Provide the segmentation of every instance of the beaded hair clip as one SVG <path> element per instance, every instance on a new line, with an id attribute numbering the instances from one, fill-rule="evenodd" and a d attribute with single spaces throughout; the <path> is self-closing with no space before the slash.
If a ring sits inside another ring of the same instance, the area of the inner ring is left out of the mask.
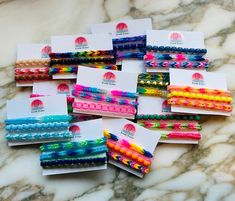
<path id="1" fill-rule="evenodd" d="M 193 130 L 201 130 L 201 125 L 197 123 L 170 123 L 158 122 L 144 121 L 142 122 L 138 122 L 138 124 L 146 128 L 157 129 L 155 128 L 162 129 L 169 129 L 184 130 L 188 129 Z"/>
<path id="2" fill-rule="evenodd" d="M 129 116 L 135 115 L 136 111 L 135 107 L 127 105 L 108 104 L 94 103 L 90 103 L 74 101 L 73 106 L 74 109 L 77 110 L 87 112 L 92 111 L 97 112 L 101 112 L 111 114 L 116 114 L 128 116 L 131 115 Z"/>
<path id="3" fill-rule="evenodd" d="M 15 70 L 15 74 L 18 75 L 22 75 L 27 74 L 25 75 L 38 74 L 42 74 L 40 73 L 44 74 L 48 74 L 50 68 L 46 67 L 44 68 L 16 68 Z"/>
<path id="4" fill-rule="evenodd" d="M 46 116 L 30 117 L 23 118 L 11 119 L 6 119 L 5 122 L 6 125 L 13 124 L 26 124 L 37 123 L 41 123 L 58 122 L 62 122 L 71 121 L 72 117 L 69 115 L 50 115 Z"/>
<path id="5" fill-rule="evenodd" d="M 116 55 L 118 59 L 140 59 L 142 60 L 144 56 L 145 53 L 143 52 L 117 52 L 117 55 Z"/>
<path id="6" fill-rule="evenodd" d="M 30 60 L 20 60 L 16 61 L 16 62 L 15 66 L 18 67 L 22 67 L 20 68 L 27 67 L 25 68 L 34 67 L 49 67 L 50 61 L 49 59 L 34 59 Z"/>
<path id="7" fill-rule="evenodd" d="M 104 136 L 108 139 L 110 139 L 117 142 L 121 145 L 129 149 L 137 152 L 147 157 L 152 158 L 153 156 L 150 152 L 141 147 L 140 146 L 130 142 L 124 139 L 121 139 L 117 136 L 111 133 L 106 130 L 104 130 Z"/>
<path id="8" fill-rule="evenodd" d="M 68 168 L 79 167 L 89 167 L 93 166 L 102 165 L 106 163 L 106 157 L 90 157 L 88 158 L 73 158 L 57 159 L 53 159 L 49 160 L 41 161 L 40 165 L 44 168 L 63 168 L 70 167 Z"/>
<path id="9" fill-rule="evenodd" d="M 104 137 L 93 140 L 87 140 L 79 141 L 67 142 L 51 143 L 42 145 L 40 148 L 41 151 L 54 151 L 63 150 L 74 149 L 83 148 L 94 147 L 98 146 L 105 145 L 107 140 L 106 139 L 105 137 Z"/>
<path id="10" fill-rule="evenodd" d="M 146 73 L 142 73 L 138 75 L 138 79 L 144 79 L 156 81 L 154 80 L 164 81 L 162 80 L 166 81 L 169 81 L 169 73 L 160 73 L 154 74 Z"/>
<path id="11" fill-rule="evenodd" d="M 114 58 L 108 58 L 102 57 L 104 58 L 74 58 L 58 59 L 51 59 L 50 64 L 50 66 L 56 65 L 57 64 L 66 65 L 73 64 L 71 65 L 86 64 L 114 64 L 116 63 L 116 59 Z"/>
<path id="12" fill-rule="evenodd" d="M 204 62 L 186 61 L 164 61 L 156 60 L 152 60 L 150 61 L 145 61 L 145 65 L 146 67 L 159 68 L 194 68 L 199 69 L 208 68 L 208 62 Z"/>
<path id="13" fill-rule="evenodd" d="M 206 49 L 202 49 L 186 48 L 178 47 L 162 46 L 152 46 L 148 45 L 147 47 L 146 45 L 146 51 L 158 52 L 175 53 L 182 53 L 189 54 L 204 55 L 208 52 L 207 51 Z"/>
<path id="14" fill-rule="evenodd" d="M 80 58 L 82 57 L 89 58 L 109 56 L 114 56 L 115 54 L 116 53 L 112 50 L 97 50 L 93 51 L 89 51 L 77 52 L 59 53 L 50 53 L 49 55 L 51 59 L 58 58 Z"/>
<path id="15" fill-rule="evenodd" d="M 207 61 L 207 59 L 206 59 L 201 55 L 193 55 L 177 54 L 158 54 L 148 53 L 144 56 L 144 60 L 148 61 L 149 60 L 164 60 L 181 61 Z"/>
<path id="16" fill-rule="evenodd" d="M 133 160 L 130 159 L 120 154 L 114 153 L 116 152 L 109 151 L 108 154 L 109 157 L 114 160 L 119 162 L 136 170 L 141 172 L 141 173 L 145 174 L 149 173 L 150 169 L 148 167 L 141 165 Z"/>
<path id="17" fill-rule="evenodd" d="M 171 98 L 167 100 L 167 101 L 169 105 L 173 105 L 185 107 L 188 107 L 212 110 L 222 111 L 227 112 L 231 112 L 233 107 L 231 106 L 233 105 L 224 102 L 220 102 L 204 100 L 196 99 L 189 98 L 187 99 L 180 97 L 171 97 Z"/>
<path id="18" fill-rule="evenodd" d="M 75 91 L 80 92 L 89 92 L 93 93 L 104 94 L 108 92 L 106 90 L 95 87 L 88 87 L 83 85 L 75 84 L 74 83 L 73 87 Z"/>
<path id="19" fill-rule="evenodd" d="M 84 148 L 72 150 L 53 151 L 47 152 L 42 152 L 40 159 L 41 161 L 46 160 L 61 158 L 69 158 L 85 156 L 89 155 L 93 155 L 103 153 L 107 151 L 107 149 L 106 145 L 100 145 L 102 146 L 88 148 Z"/>
<path id="20" fill-rule="evenodd" d="M 200 140 L 201 138 L 201 134 L 198 132 L 172 132 L 168 133 L 162 133 L 161 136 L 162 139 L 179 139 L 194 140 Z"/>
<path id="21" fill-rule="evenodd" d="M 120 97 L 133 98 L 137 98 L 138 96 L 138 94 L 136 93 L 131 92 L 127 92 L 116 90 L 112 90 L 110 93 L 114 96 Z"/>
<path id="22" fill-rule="evenodd" d="M 113 49 L 115 50 L 113 51 L 119 51 L 123 52 L 121 51 L 125 51 L 136 50 L 134 51 L 138 50 L 144 53 L 145 52 L 145 48 L 146 44 L 144 43 L 145 44 L 140 43 L 142 44 L 122 44 L 114 45 Z"/>
<path id="23" fill-rule="evenodd" d="M 59 139 L 63 140 L 72 138 L 73 136 L 72 132 L 68 132 L 60 131 L 62 132 L 56 131 L 58 132 L 53 132 L 35 133 L 7 133 L 5 137 L 8 141 L 37 141 L 44 140 Z"/>
<path id="24" fill-rule="evenodd" d="M 145 43 L 146 41 L 146 35 L 143 35 L 141 36 L 128 37 L 120 38 L 113 39 L 113 43 L 114 45 L 119 44 L 131 42 L 141 42 L 141 41 Z"/>
<path id="25" fill-rule="evenodd" d="M 157 96 L 165 98 L 167 95 L 167 91 L 162 90 L 154 88 L 149 88 L 145 87 L 147 88 L 141 87 L 137 87 L 137 89 L 138 93 L 142 95 L 153 96 Z"/>
<path id="26" fill-rule="evenodd" d="M 140 79 L 138 79 L 138 86 L 149 87 L 167 87 L 169 84 L 169 79 L 168 81 L 156 80 Z"/>
<path id="27" fill-rule="evenodd" d="M 73 90 L 72 93 L 73 96 L 81 98 L 86 99 L 97 101 L 110 103 L 122 105 L 130 105 L 135 107 L 139 104 L 138 103 L 137 101 L 133 101 L 126 99 L 119 99 L 112 97 L 96 94 L 90 93 L 89 92 L 77 91 Z"/>
<path id="28" fill-rule="evenodd" d="M 177 115 L 175 114 L 171 115 L 171 114 L 164 115 L 144 114 L 138 114 L 137 116 L 136 114 L 136 119 L 139 120 L 183 120 L 198 121 L 200 120 L 200 116 L 198 115 Z"/>
<path id="29" fill-rule="evenodd" d="M 42 80 L 50 80 L 52 79 L 50 75 L 48 74 L 29 74 L 25 75 L 26 74 L 22 75 L 15 75 L 15 80 L 18 81 L 35 81 L 39 80 L 37 81 Z"/>

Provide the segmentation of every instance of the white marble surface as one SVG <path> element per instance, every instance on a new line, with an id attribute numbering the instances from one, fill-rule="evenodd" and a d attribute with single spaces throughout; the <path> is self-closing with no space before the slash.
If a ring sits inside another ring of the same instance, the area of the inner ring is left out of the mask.
<path id="1" fill-rule="evenodd" d="M 218 117 L 205 118 L 203 125 L 203 137 L 199 146 L 183 145 L 161 145 L 157 147 L 154 163 L 152 167 L 153 171 L 142 180 L 111 167 L 106 171 L 50 177 L 41 177 L 41 169 L 39 165 L 39 152 L 36 147 L 18 148 L 8 148 L 4 139 L 5 130 L 1 129 L 0 144 L 0 200 L 57 200 L 71 200 L 82 201 L 97 200 L 101 201 L 112 200 L 129 200 L 186 201 L 235 201 L 235 195 L 235 165 L 234 160 L 235 148 L 234 144 L 235 122 L 234 111 L 233 116 L 228 118 Z M 113 20 L 152 17 L 154 29 L 170 29 L 195 30 L 205 32 L 208 55 L 211 62 L 212 71 L 226 72 L 228 79 L 228 87 L 235 95 L 235 3 L 231 0 L 144 0 L 27 0 L 0 0 L 0 48 L 1 52 L 0 67 L 0 95 L 1 123 L 6 115 L 6 100 L 15 96 L 25 96 L 29 94 L 29 89 L 20 90 L 15 87 L 13 72 L 13 65 L 15 60 L 17 43 L 40 42 L 49 42 L 50 35 L 85 33 L 89 31 L 90 24 Z"/>

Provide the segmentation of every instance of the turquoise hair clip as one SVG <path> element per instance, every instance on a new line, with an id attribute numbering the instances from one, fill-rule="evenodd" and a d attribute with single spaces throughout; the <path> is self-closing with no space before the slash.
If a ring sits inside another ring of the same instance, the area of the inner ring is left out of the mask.
<path id="1" fill-rule="evenodd" d="M 34 133 L 16 133 L 18 134 L 7 133 L 5 137 L 8 141 L 21 141 L 19 142 L 28 141 L 39 141 L 44 140 L 61 139 L 69 139 L 73 137 L 73 136 L 72 132 L 68 131 L 64 131 L 62 132 L 52 132 Z"/>
<path id="2" fill-rule="evenodd" d="M 105 137 L 104 137 L 93 140 L 85 140 L 77 142 L 67 142 L 51 143 L 45 144 L 40 147 L 40 149 L 42 152 L 47 151 L 55 151 L 62 150 L 77 149 L 81 148 L 94 147 L 104 145 L 106 142 L 107 141 Z"/>
<path id="3" fill-rule="evenodd" d="M 22 124 L 14 124 L 6 125 L 5 129 L 10 132 L 14 132 L 29 131 L 37 131 L 50 130 L 67 129 L 69 126 L 69 122 L 51 122 L 47 123 L 40 123 Z"/>
<path id="4" fill-rule="evenodd" d="M 37 123 L 41 123 L 58 122 L 62 122 L 71 121 L 72 117 L 69 115 L 49 115 L 47 116 L 33 117 L 19 118 L 13 119 L 9 119 L 5 120 L 5 124 L 7 125 L 12 124 L 26 124 Z"/>
<path id="5" fill-rule="evenodd" d="M 102 146 L 88 148 L 84 148 L 73 150 L 68 150 L 56 151 L 44 152 L 41 154 L 40 159 L 41 161 L 46 160 L 61 158 L 66 158 L 75 157 L 91 155 L 103 153 L 107 152 L 107 148 L 106 145 L 102 145 Z"/>

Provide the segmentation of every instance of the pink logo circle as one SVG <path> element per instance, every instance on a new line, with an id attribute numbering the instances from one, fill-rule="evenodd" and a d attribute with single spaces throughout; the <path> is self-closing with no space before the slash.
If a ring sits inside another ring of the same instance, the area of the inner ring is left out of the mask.
<path id="1" fill-rule="evenodd" d="M 181 41 L 183 38 L 182 34 L 178 32 L 174 32 L 170 33 L 170 36 L 169 36 L 171 40 L 176 41 Z"/>
<path id="2" fill-rule="evenodd" d="M 203 75 L 199 73 L 195 73 L 192 75 L 192 79 L 195 81 L 203 81 L 204 79 Z"/>
<path id="3" fill-rule="evenodd" d="M 62 83 L 58 85 L 57 88 L 57 92 L 60 93 L 68 93 L 69 91 L 69 87 L 66 83 Z"/>
<path id="4" fill-rule="evenodd" d="M 51 51 L 51 46 L 47 45 L 48 46 L 44 46 L 41 50 L 42 58 L 49 58 L 49 54 Z"/>
<path id="5" fill-rule="evenodd" d="M 116 77 L 114 73 L 110 72 L 106 72 L 103 76 L 103 79 L 113 81 L 115 81 Z"/>
<path id="6" fill-rule="evenodd" d="M 126 124 L 123 128 L 123 130 L 132 134 L 133 136 L 135 134 L 136 130 L 135 126 L 131 124 Z"/>
<path id="7" fill-rule="evenodd" d="M 72 125 L 71 127 L 70 125 L 69 131 L 70 131 L 74 134 L 80 134 L 80 127 L 77 125 Z"/>
<path id="8" fill-rule="evenodd" d="M 43 103 L 40 99 L 36 99 L 32 101 L 31 104 L 31 109 L 35 109 L 42 108 L 43 107 Z"/>
<path id="9" fill-rule="evenodd" d="M 127 32 L 128 31 L 128 27 L 126 23 L 121 22 L 117 24 L 116 27 L 116 32 Z"/>
<path id="10" fill-rule="evenodd" d="M 82 46 L 85 45 L 83 46 L 87 45 L 87 39 L 84 37 L 77 37 L 75 40 L 75 45 L 78 46 Z"/>

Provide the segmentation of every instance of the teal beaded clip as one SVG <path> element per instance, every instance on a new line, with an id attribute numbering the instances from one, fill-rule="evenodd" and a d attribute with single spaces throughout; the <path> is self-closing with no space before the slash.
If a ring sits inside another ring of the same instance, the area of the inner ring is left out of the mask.
<path id="1" fill-rule="evenodd" d="M 5 123 L 6 125 L 11 124 L 24 124 L 37 123 L 41 123 L 58 122 L 62 122 L 71 121 L 72 117 L 69 115 L 47 115 L 49 116 L 32 117 L 21 118 L 13 119 L 9 119 L 5 120 Z"/>
<path id="2" fill-rule="evenodd" d="M 93 140 L 86 140 L 78 142 L 69 142 L 51 143 L 45 144 L 40 147 L 40 149 L 42 152 L 45 151 L 55 151 L 62 150 L 77 149 L 82 148 L 93 147 L 103 145 L 107 142 L 105 141 L 107 141 L 105 137 L 104 137 Z"/>
<path id="3" fill-rule="evenodd" d="M 65 132 L 54 132 L 36 133 L 16 133 L 18 134 L 7 133 L 5 137 L 8 141 L 34 141 L 43 140 L 60 139 L 69 139 L 73 137 L 73 136 L 72 132 L 67 131 Z"/>
<path id="4" fill-rule="evenodd" d="M 52 130 L 65 129 L 69 127 L 69 122 L 51 122 L 47 123 L 41 123 L 23 124 L 14 124 L 6 125 L 5 129 L 10 132 L 23 131 L 37 131 L 48 130 Z"/>
<path id="5" fill-rule="evenodd" d="M 84 148 L 73 150 L 66 150 L 58 151 L 42 152 L 40 159 L 41 161 L 46 160 L 61 158 L 72 157 L 76 157 L 90 155 L 98 154 L 102 153 L 107 152 L 107 148 L 106 145 L 102 145 L 102 146 L 87 148 L 84 149 Z"/>

